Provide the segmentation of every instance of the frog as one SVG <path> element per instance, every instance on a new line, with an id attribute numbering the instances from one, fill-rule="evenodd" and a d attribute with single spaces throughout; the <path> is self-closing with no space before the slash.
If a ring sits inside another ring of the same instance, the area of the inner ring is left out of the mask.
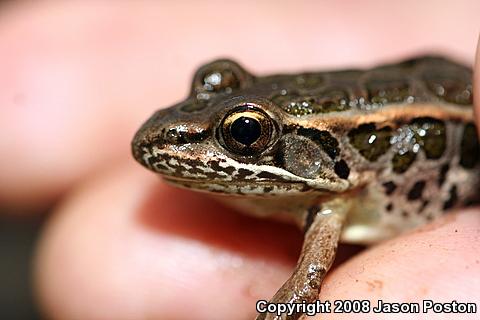
<path id="1" fill-rule="evenodd" d="M 334 260 L 339 242 L 368 245 L 381 242 L 436 219 L 457 208 L 478 202 L 480 163 L 479 146 L 472 105 L 472 69 L 443 56 L 425 55 L 371 67 L 317 72 L 282 73 L 261 76 L 253 74 L 231 59 L 218 59 L 201 66 L 195 73 L 188 97 L 175 105 L 157 110 L 138 130 L 131 143 L 133 156 L 141 165 L 158 174 L 169 184 L 207 193 L 225 203 L 248 214 L 291 222 L 304 232 L 303 246 L 294 272 L 268 302 L 277 304 L 312 303 L 318 299 L 323 281 Z M 305 315 L 300 310 L 290 314 L 258 313 L 256 320 L 302 319 Z"/>

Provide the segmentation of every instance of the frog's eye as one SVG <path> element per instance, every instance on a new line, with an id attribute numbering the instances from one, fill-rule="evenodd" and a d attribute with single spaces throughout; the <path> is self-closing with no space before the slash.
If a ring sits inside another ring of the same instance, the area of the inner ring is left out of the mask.
<path id="1" fill-rule="evenodd" d="M 236 154 L 247 156 L 258 154 L 265 150 L 271 140 L 274 127 L 271 118 L 265 112 L 258 108 L 248 105 L 244 105 L 236 108 L 228 114 L 225 117 L 221 123 L 221 143 L 230 151 Z"/>
<path id="2" fill-rule="evenodd" d="M 229 60 L 218 60 L 203 66 L 196 72 L 192 86 L 192 94 L 199 100 L 208 100 L 216 93 L 230 93 L 237 89 L 245 87 L 251 78 L 251 75 L 246 72 L 241 66 L 234 62 Z"/>

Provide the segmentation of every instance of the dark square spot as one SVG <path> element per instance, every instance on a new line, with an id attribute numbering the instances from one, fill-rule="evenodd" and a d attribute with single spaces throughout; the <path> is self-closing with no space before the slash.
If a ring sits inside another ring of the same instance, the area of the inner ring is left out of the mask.
<path id="1" fill-rule="evenodd" d="M 395 191 L 397 187 L 395 183 L 391 181 L 389 181 L 382 184 L 385 189 L 385 193 L 388 195 L 390 195 Z"/>
<path id="2" fill-rule="evenodd" d="M 410 190 L 407 195 L 407 199 L 411 201 L 417 200 L 421 198 L 422 196 L 423 191 L 425 187 L 426 183 L 424 180 L 419 180 L 421 181 L 417 181 Z"/>
<path id="3" fill-rule="evenodd" d="M 349 175 L 350 171 L 350 170 L 346 162 L 343 159 L 335 163 L 334 169 L 336 174 L 341 178 L 343 179 L 347 179 Z"/>

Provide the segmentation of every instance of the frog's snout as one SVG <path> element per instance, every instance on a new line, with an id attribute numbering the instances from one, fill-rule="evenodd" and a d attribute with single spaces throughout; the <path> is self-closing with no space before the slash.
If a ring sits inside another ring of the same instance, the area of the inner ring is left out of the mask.
<path id="1" fill-rule="evenodd" d="M 176 121 L 168 110 L 160 110 L 153 115 L 137 132 L 134 137 L 132 143 L 132 152 L 137 161 L 142 162 L 143 153 L 153 147 L 157 147 L 158 149 L 162 149 L 168 146 L 179 146 L 187 144 L 201 143 L 211 135 L 211 128 L 205 124 L 192 122 L 187 124 L 185 121 Z"/>

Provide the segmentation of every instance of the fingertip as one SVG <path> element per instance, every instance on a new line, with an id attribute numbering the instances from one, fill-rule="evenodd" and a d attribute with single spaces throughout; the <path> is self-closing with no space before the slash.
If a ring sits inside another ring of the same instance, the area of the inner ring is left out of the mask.
<path id="1" fill-rule="evenodd" d="M 430 299 L 436 302 L 444 302 L 456 300 L 463 302 L 480 302 L 478 287 L 479 283 L 473 279 L 480 279 L 480 248 L 471 244 L 478 242 L 478 230 L 480 229 L 479 208 L 449 214 L 439 219 L 414 231 L 373 247 L 356 256 L 332 272 L 325 281 L 321 295 L 321 299 L 330 301 L 339 300 L 369 300 L 372 307 L 377 305 L 378 300 L 395 303 L 408 302 L 420 302 L 425 299 Z M 416 319 L 414 314 L 392 314 L 382 313 L 382 319 Z M 356 314 L 355 319 L 372 319 L 372 313 Z M 351 314 L 335 314 L 333 319 L 351 319 Z M 332 314 L 320 318 L 325 319 L 331 319 Z M 425 315 L 420 312 L 418 319 L 423 319 Z M 439 319 L 445 315 L 438 314 Z"/>

